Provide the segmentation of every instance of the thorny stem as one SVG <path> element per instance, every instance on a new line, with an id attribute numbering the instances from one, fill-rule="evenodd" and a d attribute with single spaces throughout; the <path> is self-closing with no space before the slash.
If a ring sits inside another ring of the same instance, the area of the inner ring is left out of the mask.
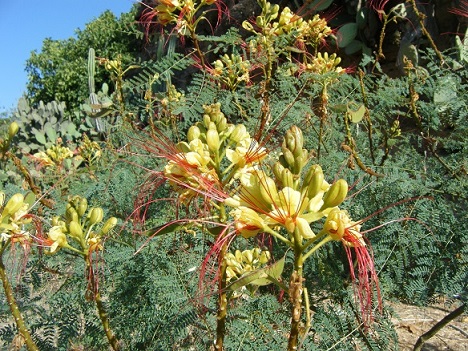
<path id="1" fill-rule="evenodd" d="M 372 122 L 370 117 L 369 106 L 369 105 L 365 88 L 364 81 L 364 74 L 363 70 L 359 69 L 359 78 L 361 90 L 361 94 L 363 99 L 363 101 L 365 108 L 365 119 L 367 124 L 368 134 L 370 153 L 372 161 L 372 162 L 375 166 L 375 159 L 373 143 L 372 134 L 373 132 L 372 127 L 373 127 Z"/>
<path id="2" fill-rule="evenodd" d="M 228 299 L 226 289 L 226 272 L 227 264 L 224 258 L 227 252 L 228 246 L 227 240 L 223 245 L 219 254 L 219 258 L 220 269 L 218 305 L 217 314 L 217 325 L 216 332 L 215 351 L 224 351 L 224 339 L 226 331 L 226 322 L 228 303 Z"/>
<path id="3" fill-rule="evenodd" d="M 435 149 L 436 148 L 437 140 L 434 138 L 428 136 L 424 136 L 424 132 L 422 122 L 421 123 L 422 118 L 419 114 L 418 109 L 416 103 L 419 98 L 419 94 L 416 92 L 413 81 L 411 75 L 411 70 L 413 67 L 411 61 L 407 61 L 406 67 L 408 74 L 408 80 L 410 96 L 410 110 L 414 120 L 416 123 L 423 138 L 427 143 L 427 145 L 430 151 L 434 156 L 450 173 L 453 176 L 460 181 L 460 177 L 456 173 L 437 153 Z"/>
<path id="4" fill-rule="evenodd" d="M 6 151 L 5 156 L 11 159 L 19 171 L 22 173 L 26 180 L 31 190 L 36 196 L 43 205 L 51 209 L 53 208 L 53 203 L 49 200 L 45 198 L 42 196 L 40 188 L 34 183 L 34 179 L 33 178 L 26 167 L 22 164 L 21 160 L 12 153 L 11 152 L 7 152 Z"/>
<path id="5" fill-rule="evenodd" d="M 327 102 L 328 104 L 327 87 L 326 83 L 324 83 L 319 99 L 318 115 L 320 122 L 319 139 L 317 151 L 317 159 L 320 159 L 321 146 L 323 141 L 324 125 L 328 117 Z"/>
<path id="6" fill-rule="evenodd" d="M 87 278 L 90 280 L 91 288 L 99 317 L 101 321 L 103 327 L 107 338 L 110 345 L 114 351 L 120 351 L 121 349 L 117 339 L 110 327 L 110 323 L 109 319 L 108 314 L 104 306 L 100 293 L 99 293 L 97 284 L 93 273 L 90 273 L 90 276 Z M 90 261 L 90 257 L 87 255 L 85 258 L 87 271 L 92 272 L 92 265 Z"/>
<path id="7" fill-rule="evenodd" d="M 412 6 L 413 10 L 418 18 L 421 28 L 421 29 L 423 33 L 429 41 L 432 47 L 439 59 L 441 63 L 441 66 L 444 62 L 444 59 L 441 53 L 438 49 L 432 37 L 426 28 L 424 24 L 424 19 L 425 21 L 426 16 L 418 10 L 415 0 L 407 0 Z"/>
<path id="8" fill-rule="evenodd" d="M 457 308 L 447 315 L 441 320 L 434 325 L 430 330 L 419 337 L 412 351 L 421 351 L 424 343 L 432 337 L 444 327 L 456 318 L 461 315 L 462 315 L 467 305 L 463 304 Z"/>
<path id="9" fill-rule="evenodd" d="M 353 137 L 352 139 L 351 131 L 349 125 L 349 117 L 347 113 L 344 115 L 344 119 L 346 131 L 346 138 L 347 144 L 343 143 L 342 146 L 343 149 L 351 154 L 351 156 L 362 170 L 371 175 L 377 177 L 383 177 L 383 174 L 380 174 L 376 172 L 369 167 L 366 167 L 360 158 L 360 157 L 356 149 L 355 143 Z"/>
<path id="10" fill-rule="evenodd" d="M 17 304 L 13 294 L 12 288 L 10 284 L 7 276 L 5 267 L 3 261 L 3 249 L 0 253 L 0 277 L 2 281 L 7 301 L 10 308 L 11 313 L 15 320 L 16 325 L 19 332 L 23 337 L 27 348 L 30 351 L 39 351 L 39 349 L 35 343 L 32 339 L 31 335 L 28 330 L 20 312 Z"/>

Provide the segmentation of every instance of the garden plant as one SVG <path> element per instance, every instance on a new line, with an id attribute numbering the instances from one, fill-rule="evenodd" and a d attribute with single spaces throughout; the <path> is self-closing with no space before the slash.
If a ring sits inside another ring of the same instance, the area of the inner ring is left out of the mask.
<path id="1" fill-rule="evenodd" d="M 430 28 L 436 18 L 419 2 L 368 1 L 358 5 L 348 1 L 275 2 L 245 0 L 235 4 L 213 0 L 159 0 L 137 4 L 119 19 L 106 12 L 68 41 L 45 40 L 42 52 L 33 52 L 27 66 L 31 73 L 28 92 L 8 118 L 1 120 L 0 158 L 0 273 L 4 294 L 0 295 L 0 346 L 15 350 L 399 350 L 391 305 L 395 301 L 423 306 L 443 297 L 452 313 L 416 344 L 417 349 L 449 321 L 465 312 L 467 290 L 468 235 L 466 205 L 467 68 L 466 1 L 445 9 L 457 25 L 448 35 L 451 45 L 442 45 L 440 36 Z M 100 30 L 111 45 L 99 39 Z M 246 16 L 240 7 L 253 10 Z"/>

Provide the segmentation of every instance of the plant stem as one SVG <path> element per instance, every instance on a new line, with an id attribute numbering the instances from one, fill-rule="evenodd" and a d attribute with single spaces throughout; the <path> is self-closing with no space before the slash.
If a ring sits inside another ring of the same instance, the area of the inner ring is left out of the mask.
<path id="1" fill-rule="evenodd" d="M 303 266 L 304 258 L 302 253 L 303 251 L 302 239 L 296 230 L 294 234 L 294 270 L 291 276 L 289 290 L 289 296 L 291 304 L 291 314 L 292 316 L 290 333 L 288 343 L 288 351 L 296 351 L 298 347 L 298 343 L 300 331 L 301 314 L 302 310 L 303 277 L 302 278 L 303 270 Z"/>
<path id="2" fill-rule="evenodd" d="M 430 330 L 419 337 L 412 351 L 421 351 L 424 343 L 432 337 L 438 332 L 445 326 L 463 313 L 467 305 L 463 304 L 447 315 L 441 320 L 434 325 Z"/>
<path id="3" fill-rule="evenodd" d="M 28 330 L 20 312 L 17 304 L 13 294 L 12 288 L 7 277 L 5 267 L 2 259 L 2 255 L 0 255 L 0 277 L 2 281 L 7 301 L 10 308 L 11 313 L 15 320 L 16 325 L 20 334 L 23 336 L 26 346 L 29 351 L 39 351 L 39 349 L 33 340 Z"/>
<path id="4" fill-rule="evenodd" d="M 215 351 L 223 351 L 224 339 L 226 331 L 226 320 L 227 314 L 228 300 L 226 290 L 226 272 L 227 264 L 224 258 L 227 252 L 228 246 L 228 241 L 224 242 L 218 257 L 220 266 L 219 289 L 218 303 L 217 316 L 217 325 L 216 332 Z"/>
<path id="5" fill-rule="evenodd" d="M 100 319 L 109 343 L 113 350 L 117 351 L 121 350 L 117 339 L 110 327 L 110 324 L 108 314 L 105 308 L 100 294 L 98 290 L 98 286 L 96 282 L 92 265 L 90 259 L 89 255 L 86 255 L 85 258 L 88 275 L 88 279 L 90 284 L 97 310 Z"/>

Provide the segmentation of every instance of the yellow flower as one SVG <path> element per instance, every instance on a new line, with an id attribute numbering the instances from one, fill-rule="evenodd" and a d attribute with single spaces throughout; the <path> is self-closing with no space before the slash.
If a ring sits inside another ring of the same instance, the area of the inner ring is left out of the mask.
<path id="1" fill-rule="evenodd" d="M 342 241 L 345 245 L 350 246 L 365 246 L 365 243 L 361 233 L 360 232 L 361 225 L 357 222 L 353 222 L 349 216 L 347 211 L 335 208 L 330 211 L 323 227 L 322 231 L 326 232 L 331 238 L 338 241 Z"/>
<path id="2" fill-rule="evenodd" d="M 263 231 L 265 226 L 265 222 L 261 216 L 254 210 L 244 206 L 241 206 L 232 212 L 235 219 L 235 227 L 238 232 L 245 238 L 249 238 L 254 236 Z"/>
<path id="3" fill-rule="evenodd" d="M 62 226 L 54 226 L 49 230 L 48 235 L 49 239 L 52 241 L 52 245 L 50 247 L 50 253 L 55 253 L 59 248 L 63 247 L 67 247 L 68 245 L 67 239 L 65 234 L 62 230 Z"/>

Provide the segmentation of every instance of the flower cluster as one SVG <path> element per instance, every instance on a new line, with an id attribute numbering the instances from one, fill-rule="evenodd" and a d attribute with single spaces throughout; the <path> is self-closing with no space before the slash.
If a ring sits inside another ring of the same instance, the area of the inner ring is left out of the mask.
<path id="1" fill-rule="evenodd" d="M 297 44 L 307 44 L 317 48 L 317 45 L 333 32 L 327 24 L 326 20 L 321 18 L 317 14 L 311 19 L 305 20 L 300 16 L 294 13 L 289 7 L 285 7 L 280 13 L 278 4 L 273 5 L 265 1 L 260 1 L 263 11 L 256 19 L 256 24 L 263 35 L 270 36 L 293 35 L 294 39 Z M 257 32 L 249 21 L 243 21 L 243 28 L 256 34 Z"/>
<path id="2" fill-rule="evenodd" d="M 99 207 L 95 207 L 88 209 L 87 199 L 79 196 L 74 196 L 70 198 L 66 208 L 65 218 L 55 217 L 52 220 L 52 226 L 48 233 L 48 238 L 47 243 L 49 247 L 49 253 L 55 253 L 61 248 L 65 248 L 80 254 L 86 256 L 94 252 L 102 250 L 102 238 L 106 235 L 114 228 L 117 223 L 117 218 L 113 217 L 109 218 L 99 229 L 95 228 L 103 221 L 104 214 L 103 209 Z M 68 241 L 70 238 L 77 244 L 79 248 L 70 245 Z"/>
<path id="3" fill-rule="evenodd" d="M 24 230 L 25 225 L 31 222 L 31 218 L 27 216 L 30 205 L 25 200 L 24 196 L 19 193 L 15 194 L 5 203 L 6 197 L 4 193 L 0 191 L 0 207 L 2 210 L 0 216 L 0 247 L 1 249 L 6 242 L 19 242 L 23 244 L 30 239 L 29 232 Z"/>
<path id="4" fill-rule="evenodd" d="M 233 281 L 250 272 L 252 272 L 266 265 L 270 261 L 271 255 L 268 250 L 262 250 L 259 248 L 253 248 L 255 249 L 241 251 L 237 249 L 234 254 L 230 252 L 226 254 L 225 259 L 224 257 L 227 266 L 226 271 L 226 281 Z"/>
<path id="5" fill-rule="evenodd" d="M 214 67 L 212 71 L 212 76 L 216 77 L 221 83 L 231 90 L 235 90 L 241 82 L 247 83 L 250 79 L 249 73 L 250 67 L 250 63 L 244 60 L 241 56 L 237 54 L 233 54 L 229 55 L 225 54 L 213 63 Z"/>
<path id="6" fill-rule="evenodd" d="M 93 141 L 90 140 L 88 136 L 84 133 L 82 141 L 80 145 L 77 149 L 79 157 L 83 159 L 88 165 L 90 165 L 95 161 L 99 159 L 102 155 L 102 151 L 101 148 L 97 142 Z"/>
<path id="7" fill-rule="evenodd" d="M 330 55 L 325 52 L 324 54 L 318 53 L 316 57 L 314 57 L 310 63 L 306 64 L 304 69 L 305 71 L 319 74 L 324 75 L 328 73 L 335 73 L 340 74 L 345 73 L 345 69 L 344 69 L 338 65 L 341 63 L 341 58 L 334 53 Z"/>
<path id="8" fill-rule="evenodd" d="M 39 162 L 41 166 L 50 167 L 60 168 L 63 164 L 66 159 L 73 158 L 73 152 L 67 147 L 61 146 L 60 140 L 57 144 L 52 146 L 45 151 L 46 152 L 42 151 L 34 154 L 33 157 Z"/>
<path id="9" fill-rule="evenodd" d="M 265 149 L 259 146 L 250 136 L 243 124 L 235 125 L 227 123 L 227 120 L 220 108 L 221 104 L 204 105 L 203 120 L 190 127 L 187 134 L 187 141 L 177 144 L 177 153 L 171 156 L 170 160 L 164 169 L 164 174 L 174 188 L 179 192 L 181 201 L 187 203 L 199 193 L 212 193 L 217 190 L 222 194 L 228 184 L 241 173 L 257 164 L 266 154 Z M 226 158 L 231 164 L 222 170 L 221 165 Z"/>

